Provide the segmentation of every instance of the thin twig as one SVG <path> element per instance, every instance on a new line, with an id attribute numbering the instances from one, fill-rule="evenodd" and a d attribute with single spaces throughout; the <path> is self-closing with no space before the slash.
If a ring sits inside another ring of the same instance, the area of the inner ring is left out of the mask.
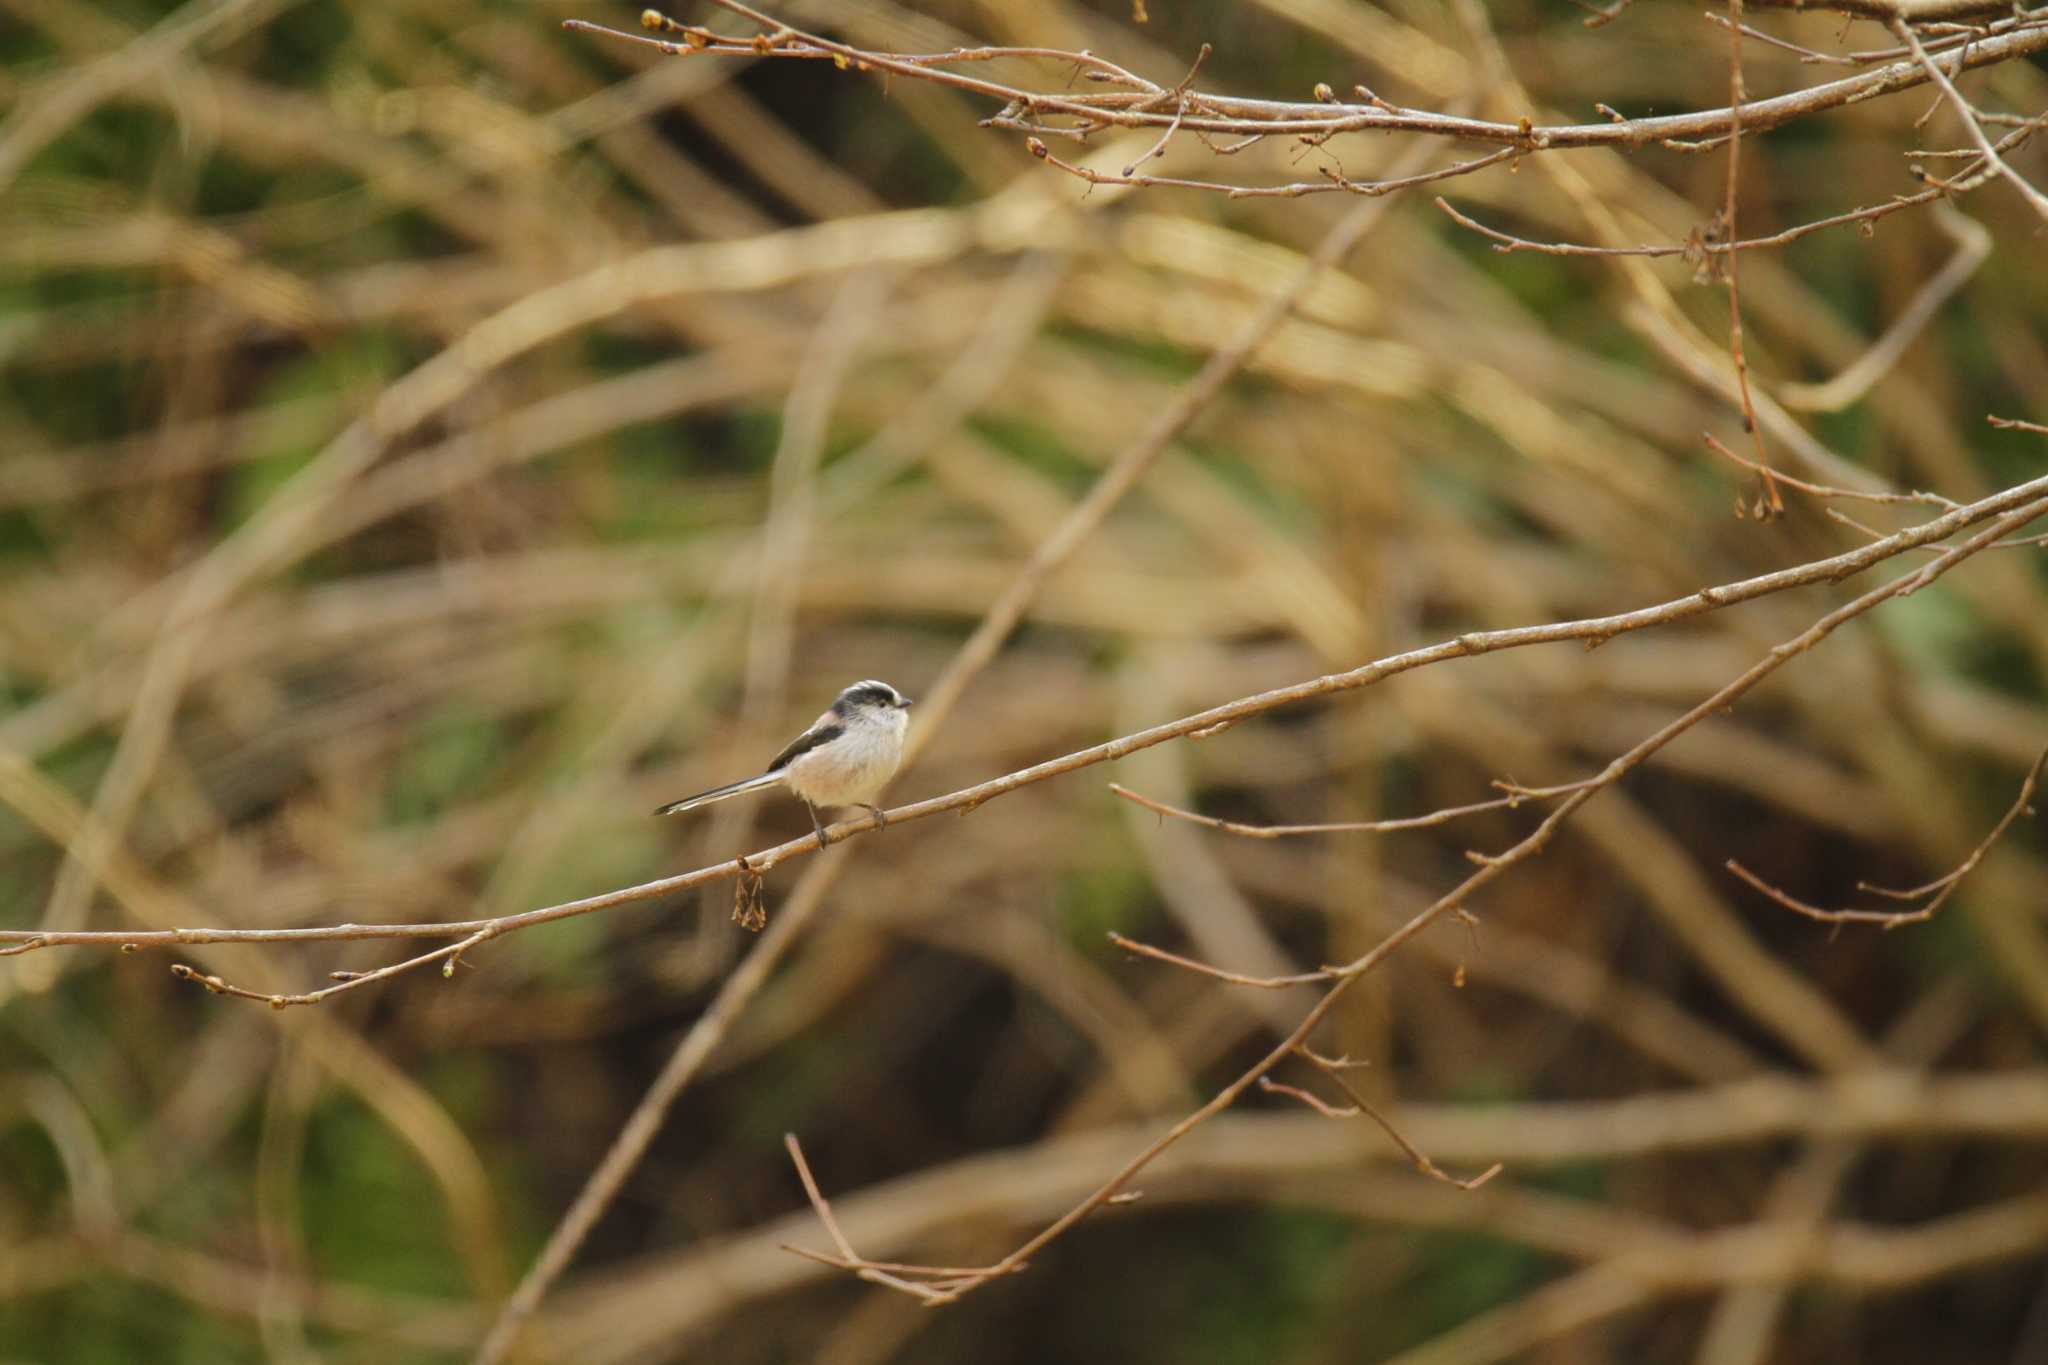
<path id="1" fill-rule="evenodd" d="M 1827 909 L 1804 902 L 1769 884 L 1732 858 L 1725 865 L 1728 870 L 1780 905 L 1810 919 L 1832 924 L 1875 923 L 1887 930 L 1932 919 L 2020 815 L 2032 813 L 2031 802 L 2048 760 L 2047 749 L 2032 763 L 2010 808 L 1990 831 L 1952 871 L 1924 885 L 1905 889 L 1887 888 L 1859 881 L 1858 890 L 1893 900 L 1907 901 L 1932 896 L 1925 904 L 1907 912 L 1849 908 Z"/>
<path id="2" fill-rule="evenodd" d="M 1114 782 L 1108 787 L 1115 795 L 1156 813 L 1239 836 L 1266 839 L 1325 834 L 1354 833 L 1385 833 L 1438 826 L 1468 815 L 1490 811 L 1517 808 L 1531 796 L 1518 790 L 1501 798 L 1463 806 L 1442 809 L 1425 815 L 1377 821 L 1290 825 L 1255 825 L 1223 820 L 1179 808 L 1143 795 Z"/>
<path id="3" fill-rule="evenodd" d="M 937 1299 L 938 1293 L 929 1287 L 903 1278 L 859 1256 L 843 1233 L 827 1201 L 822 1194 L 809 1168 L 795 1135 L 785 1133 L 785 1146 L 793 1161 L 808 1199 L 841 1254 L 838 1264 L 858 1274 L 860 1278 L 929 1300 Z M 790 1250 L 815 1257 L 817 1253 L 805 1253 L 791 1246 Z"/>
<path id="4" fill-rule="evenodd" d="M 1273 1080 L 1268 1076 L 1261 1076 L 1256 1087 L 1263 1092 L 1282 1095 L 1296 1100 L 1324 1117 L 1335 1119 L 1347 1119 L 1359 1116 L 1363 1111 L 1360 1107 L 1341 1108 L 1330 1104 L 1307 1090 Z"/>
<path id="5" fill-rule="evenodd" d="M 1601 6 L 1591 3 L 1591 0 L 1571 0 L 1577 7 L 1589 11 L 1588 16 L 1581 22 L 1584 27 L 1590 29 L 1602 27 L 1612 22 L 1625 12 L 1633 0 L 1615 0 L 1607 6 Z"/>
<path id="6" fill-rule="evenodd" d="M 1349 193 L 1373 198 L 1426 184 L 1469 174 L 1525 154 L 1524 149 L 1511 147 L 1431 171 L 1379 181 L 1356 181 L 1335 171 L 1326 171 L 1324 180 L 1270 185 L 1241 185 L 1188 178 L 1135 174 L 1135 163 L 1116 175 L 1059 157 L 1034 136 L 1027 139 L 1027 148 L 1037 159 L 1091 185 L 1145 188 L 1175 188 L 1221 193 L 1233 198 L 1293 198 L 1322 193 Z M 989 120 L 993 126 L 1023 128 L 1023 124 L 1001 119 Z M 1034 132 L 1058 131 L 1037 127 Z"/>
<path id="7" fill-rule="evenodd" d="M 1931 506 L 1952 511 L 1957 505 L 1954 501 L 1939 494 L 1920 491 L 1900 493 L 1847 489 L 1810 482 L 1782 472 L 1774 472 L 1773 476 L 1782 484 L 1816 497 L 1849 499 L 1880 504 L 1907 504 Z M 1703 442 L 1717 454 L 1754 473 L 1762 473 L 1761 467 L 1751 460 L 1737 453 L 1710 433 L 1702 433 Z"/>
<path id="8" fill-rule="evenodd" d="M 1744 428 L 1754 441 L 1761 494 L 1750 510 L 1762 520 L 1782 515 L 1784 509 L 1752 397 L 1744 340 L 1740 295 L 1740 252 L 1727 252 L 1725 268 L 1728 293 L 1730 348 Z M 1739 239 L 1737 214 L 1741 136 L 1741 109 L 1746 96 L 1742 71 L 1741 16 L 1743 0 L 1727 0 L 1730 31 L 1730 117 L 1725 193 L 1722 222 L 1727 239 Z"/>
<path id="9" fill-rule="evenodd" d="M 1441 1169 L 1353 1086 L 1344 1074 L 1344 1068 L 1328 1062 L 1304 1046 L 1295 1050 L 1323 1072 L 1325 1076 L 1351 1099 L 1357 1111 L 1372 1119 L 1404 1153 L 1422 1174 L 1465 1191 L 1476 1190 L 1498 1175 L 1505 1167 L 1498 1161 L 1478 1175 L 1464 1179 L 1453 1177 Z"/>
<path id="10" fill-rule="evenodd" d="M 1904 20 L 1896 17 L 1890 21 L 1890 28 L 1911 51 L 1918 64 L 1941 89 L 1958 114 L 1972 140 L 1994 170 L 2012 183 L 2041 217 L 2048 220 L 2048 196 L 2010 168 L 1984 133 L 1973 108 L 1963 97 L 1950 78 L 1929 55 L 1912 29 Z"/>
<path id="11" fill-rule="evenodd" d="M 1936 183 L 1933 188 L 1915 194 L 1895 196 L 1888 201 L 1801 224 L 1769 236 L 1738 241 L 1708 241 L 1616 247 L 1564 242 L 1545 242 L 1519 237 L 1475 220 L 1440 197 L 1433 202 L 1463 227 L 1492 239 L 1498 252 L 1528 251 L 1561 256 L 1664 258 L 1706 256 L 1783 246 L 1825 229 L 1873 222 L 1896 213 L 1979 188 L 1992 174 L 1987 164 L 1980 170 L 1966 167 L 1955 179 Z M 2008 151 L 2028 140 L 2039 128 L 2032 122 L 1999 140 L 1999 150 Z M 1923 180 L 1933 184 L 1933 177 L 1922 175 Z"/>
<path id="12" fill-rule="evenodd" d="M 331 974 L 338 984 L 306 993 L 270 993 L 254 991 L 233 985 L 217 975 L 209 975 L 180 962 L 169 968 L 173 976 L 200 984 L 213 993 L 259 1001 L 279 1010 L 291 1006 L 320 1004 L 339 994 L 390 978 L 436 961 L 442 962 L 444 978 L 452 977 L 455 965 L 465 951 L 498 935 L 502 930 L 486 926 L 462 940 L 375 970 Z"/>
<path id="13" fill-rule="evenodd" d="M 1738 29 L 1744 36 L 1795 54 L 1805 64 L 1866 66 L 1911 55 L 1911 48 L 1900 46 L 1830 54 L 1800 45 L 1740 24 Z M 1947 34 L 1925 45 L 1929 53 L 1941 53 L 1999 33 L 2038 26 L 2042 23 L 2039 10 L 2028 13 L 2009 14 L 1988 25 L 1968 27 L 1965 32 Z M 1724 16 L 1708 11 L 1702 15 L 1709 21 L 1726 26 L 1728 22 Z M 1750 4 L 1763 7 L 1771 0 L 1749 0 Z M 1883 16 L 1887 21 L 1895 15 L 1888 14 Z"/>
<path id="14" fill-rule="evenodd" d="M 1874 540 L 1883 537 L 1886 533 L 1863 523 L 1834 508 L 1824 508 L 1824 515 Z M 1987 547 L 1991 550 L 2028 549 L 2048 545 L 2048 535 L 2007 538 Z M 1940 553 L 1938 547 L 1920 547 L 1919 553 Z"/>
<path id="15" fill-rule="evenodd" d="M 1845 54 L 1828 54 L 1800 45 L 1753 28 L 1740 22 L 1733 22 L 1726 16 L 1707 11 L 1701 16 L 1709 21 L 1732 29 L 1742 36 L 1794 54 L 1804 63 L 1856 65 L 1855 59 Z"/>
<path id="16" fill-rule="evenodd" d="M 1271 977 L 1258 977 L 1226 970 L 1135 940 L 1115 931 L 1107 933 L 1108 940 L 1119 948 L 1231 984 L 1267 989 L 1281 989 L 1331 980 L 1331 974 L 1326 970 Z"/>

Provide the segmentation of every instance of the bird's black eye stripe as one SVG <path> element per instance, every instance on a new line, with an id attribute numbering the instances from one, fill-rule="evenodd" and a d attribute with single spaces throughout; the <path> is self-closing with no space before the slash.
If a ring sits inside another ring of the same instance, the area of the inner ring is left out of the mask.
<path id="1" fill-rule="evenodd" d="M 863 704 L 895 706 L 901 704 L 901 698 L 894 688 L 887 684 L 875 681 L 865 681 L 849 687 L 842 695 L 839 701 L 851 705 Z"/>

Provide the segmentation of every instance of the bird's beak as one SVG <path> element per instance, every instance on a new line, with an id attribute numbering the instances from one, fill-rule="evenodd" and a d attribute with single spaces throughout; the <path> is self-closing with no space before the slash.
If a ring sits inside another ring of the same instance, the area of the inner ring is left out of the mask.
<path id="1" fill-rule="evenodd" d="M 901 708 L 907 709 L 914 705 L 914 699 L 905 698 L 901 700 Z"/>

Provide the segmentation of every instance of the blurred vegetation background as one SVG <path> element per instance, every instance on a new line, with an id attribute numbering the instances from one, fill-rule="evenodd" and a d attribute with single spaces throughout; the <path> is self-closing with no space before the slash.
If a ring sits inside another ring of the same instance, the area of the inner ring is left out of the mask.
<path id="1" fill-rule="evenodd" d="M 657 823 L 655 804 L 751 772 L 848 680 L 880 675 L 915 697 L 1096 475 L 1355 201 L 1093 190 L 1040 164 L 959 92 L 796 61 L 679 60 L 558 30 L 568 16 L 631 26 L 634 12 L 553 3 L 5 0 L 0 41 L 0 926 L 102 928 L 470 919 L 642 882 L 806 831 L 800 805 L 767 799 Z M 1843 632 L 1581 813 L 1557 844 L 1347 998 L 1329 1047 L 1373 1063 L 1358 1080 L 1445 1167 L 1509 1171 L 1473 1196 L 1424 1181 L 1378 1131 L 1255 1094 L 1024 1273 L 936 1313 L 775 1249 L 824 1245 L 780 1142 L 794 1131 L 866 1255 L 972 1265 L 1000 1255 L 1266 1050 L 1308 999 L 1239 991 L 1110 949 L 1111 929 L 1253 973 L 1348 960 L 1540 817 L 1521 810 L 1395 836 L 1238 840 L 1119 803 L 1104 783 L 1257 823 L 1391 818 L 1588 774 L 1859 588 L 1810 589 L 1614 642 L 1487 655 L 1026 790 L 975 813 L 861 838 L 828 908 L 677 1109 L 539 1319 L 524 1358 L 572 1361 L 2048 1360 L 2048 959 L 2042 822 L 2023 818 L 1931 924 L 1837 935 L 1775 907 L 1722 870 L 1726 858 L 1825 905 L 1945 872 L 1995 823 L 2048 734 L 2048 568 L 2027 550 L 1990 555 Z M 1428 190 L 1401 198 L 1043 593 L 895 794 L 930 796 L 1196 709 L 1459 633 L 1623 610 L 1844 549 L 1861 538 L 1802 496 L 1770 524 L 1730 516 L 1751 485 L 1698 444 L 1740 420 L 1701 374 L 1726 344 L 1727 291 L 1688 266 L 1501 254 L 1430 207 Z M 275 1012 L 173 980 L 164 954 L 55 948 L 0 962 L 0 1357 L 40 1361 L 455 1361 L 467 1354 L 674 1044 L 748 946 L 721 888 L 542 927 L 316 1009 Z M 1680 6 L 1643 3 L 1600 29 L 1567 4 L 1499 0 L 1484 11 L 1531 106 L 1500 88 L 1470 14 L 1423 0 L 1150 0 L 1141 26 L 1125 0 L 801 0 L 775 12 L 883 51 L 994 42 L 1090 49 L 1170 85 L 1208 41 L 1205 87 L 1282 99 L 1363 82 L 1397 103 L 1574 121 L 1726 103 L 1726 34 Z M 2048 283 L 2041 221 L 1998 184 L 1960 202 L 1993 249 L 1865 398 L 1802 420 L 1819 443 L 1889 484 L 1969 499 L 2040 473 L 2048 441 L 1983 417 L 2048 418 Z M 1968 231 L 1925 209 L 1744 258 L 1748 354 L 1763 392 L 1836 374 L 1904 311 Z M 1917 189 L 1908 153 L 1962 141 L 1924 86 L 1744 141 L 1740 229 L 1753 236 Z M 1682 241 L 1718 211 L 1725 160 L 1648 148 L 1569 161 L 1640 241 Z M 1448 183 L 1461 208 L 1530 237 L 1593 241 L 1582 204 L 1535 162 Z M 183 960 L 257 990 L 296 991 L 397 959 L 396 944 L 193 948 Z M 1402 150 L 1381 136 L 1220 160 L 1183 137 L 1157 173 L 1303 180 L 1326 162 L 1362 179 Z M 2048 109 L 2038 59 L 1967 78 L 1985 108 Z M 1758 25 L 1816 47 L 1887 45 L 1879 25 L 1767 14 Z M 1759 96 L 1836 74 L 1753 44 L 1744 71 Z M 1644 312 L 1659 295 L 1712 344 L 1659 348 Z M 116 835 L 98 877 L 84 811 Z M 1917 512 L 1849 508 L 1888 530 Z"/>

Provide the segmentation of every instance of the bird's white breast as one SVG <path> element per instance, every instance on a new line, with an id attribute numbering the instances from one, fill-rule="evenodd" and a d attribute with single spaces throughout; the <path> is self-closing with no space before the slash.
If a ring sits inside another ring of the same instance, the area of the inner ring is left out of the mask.
<path id="1" fill-rule="evenodd" d="M 869 803 L 894 774 L 900 760 L 907 718 L 900 710 L 885 715 L 854 722 L 837 740 L 793 758 L 786 771 L 787 784 L 795 794 L 815 806 L 839 807 Z"/>

